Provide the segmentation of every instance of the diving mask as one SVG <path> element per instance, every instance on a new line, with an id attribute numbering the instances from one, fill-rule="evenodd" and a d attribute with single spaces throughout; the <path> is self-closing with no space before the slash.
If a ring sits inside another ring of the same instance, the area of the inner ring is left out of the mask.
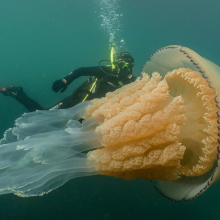
<path id="1" fill-rule="evenodd" d="M 134 63 L 132 62 L 128 62 L 121 60 L 117 62 L 116 65 L 118 68 L 122 70 L 122 69 L 127 68 L 129 71 L 134 68 Z"/>

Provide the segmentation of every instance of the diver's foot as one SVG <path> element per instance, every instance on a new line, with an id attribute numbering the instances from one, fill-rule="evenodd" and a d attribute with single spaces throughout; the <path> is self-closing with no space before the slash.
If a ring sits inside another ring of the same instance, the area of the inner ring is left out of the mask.
<path id="1" fill-rule="evenodd" d="M 19 87 L 12 86 L 8 87 L 7 87 L 0 89 L 0 93 L 1 93 L 5 96 L 10 96 L 16 98 L 19 94 L 23 93 L 23 87 Z"/>

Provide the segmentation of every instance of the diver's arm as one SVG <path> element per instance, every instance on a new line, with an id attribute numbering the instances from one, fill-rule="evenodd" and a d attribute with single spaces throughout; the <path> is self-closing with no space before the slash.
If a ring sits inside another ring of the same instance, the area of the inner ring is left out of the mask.
<path id="1" fill-rule="evenodd" d="M 82 76 L 89 76 L 102 77 L 104 74 L 102 70 L 101 71 L 100 67 L 83 67 L 75 70 L 65 77 L 64 76 L 64 80 L 66 80 L 66 84 L 69 85 L 73 81 L 78 78 Z"/>
<path id="2" fill-rule="evenodd" d="M 83 67 L 75 70 L 65 77 L 63 79 L 57 80 L 53 83 L 52 90 L 56 92 L 60 91 L 61 93 L 65 91 L 69 84 L 70 84 L 76 79 L 82 76 L 89 76 L 102 77 L 105 73 L 101 70 L 104 68 L 105 69 L 108 67 L 102 67 L 102 69 L 98 66 L 99 67 Z"/>

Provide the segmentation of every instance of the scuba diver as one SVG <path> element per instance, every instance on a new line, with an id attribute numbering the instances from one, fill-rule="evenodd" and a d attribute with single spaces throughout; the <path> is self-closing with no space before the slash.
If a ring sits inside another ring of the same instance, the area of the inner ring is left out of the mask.
<path id="1" fill-rule="evenodd" d="M 28 111 L 32 112 L 38 110 L 45 110 L 64 109 L 72 107 L 77 104 L 86 100 L 91 100 L 91 99 L 104 97 L 106 93 L 111 92 L 125 85 L 135 81 L 136 77 L 133 76 L 132 71 L 134 67 L 134 60 L 130 53 L 126 52 L 121 52 L 113 62 L 113 55 L 114 49 L 112 46 L 111 53 L 111 65 L 105 66 L 99 65 L 104 61 L 109 61 L 107 60 L 101 60 L 98 67 L 83 67 L 75 70 L 68 75 L 62 79 L 57 80 L 52 84 L 52 89 L 55 93 L 59 92 L 63 93 L 72 82 L 79 77 L 84 76 L 89 76 L 89 79 L 82 83 L 79 87 L 75 89 L 72 95 L 64 99 L 55 105 L 49 108 L 44 108 L 38 103 L 34 100 L 28 97 L 24 92 L 22 87 L 18 87 L 12 86 L 0 89 L 1 93 L 6 96 L 10 96 L 14 98 L 26 107 Z"/>

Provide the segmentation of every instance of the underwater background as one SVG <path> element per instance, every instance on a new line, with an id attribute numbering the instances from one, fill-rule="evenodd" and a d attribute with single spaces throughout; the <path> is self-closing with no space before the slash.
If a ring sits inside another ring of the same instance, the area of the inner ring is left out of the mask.
<path id="1" fill-rule="evenodd" d="M 0 0 L 0 88 L 8 86 L 23 86 L 25 92 L 32 98 L 36 100 L 45 108 L 50 106 L 72 93 L 75 88 L 87 78 L 83 77 L 73 82 L 63 94 L 57 94 L 51 91 L 53 81 L 62 78 L 75 69 L 84 66 L 97 66 L 100 60 L 110 58 L 110 43 L 115 43 L 118 51 L 129 51 L 135 59 L 134 75 L 138 76 L 142 67 L 152 53 L 162 47 L 169 45 L 182 45 L 190 48 L 220 66 L 220 58 L 219 53 L 220 43 L 219 39 L 220 5 L 220 0 L 116 0 L 10 0 Z M 163 197 L 155 190 L 152 182 L 138 179 L 131 181 L 102 176 L 78 178 L 72 180 L 56 190 L 42 197 L 21 198 L 11 194 L 0 196 L 0 220 L 22 219 L 43 220 L 62 219 L 97 220 L 170 219 L 220 219 L 219 204 L 218 197 L 220 197 L 220 183 L 215 184 L 199 197 L 191 201 L 175 203 Z M 10 97 L 6 97 L 0 94 L 0 134 L 2 139 L 3 132 L 14 124 L 14 120 L 27 110 L 20 104 Z"/>

